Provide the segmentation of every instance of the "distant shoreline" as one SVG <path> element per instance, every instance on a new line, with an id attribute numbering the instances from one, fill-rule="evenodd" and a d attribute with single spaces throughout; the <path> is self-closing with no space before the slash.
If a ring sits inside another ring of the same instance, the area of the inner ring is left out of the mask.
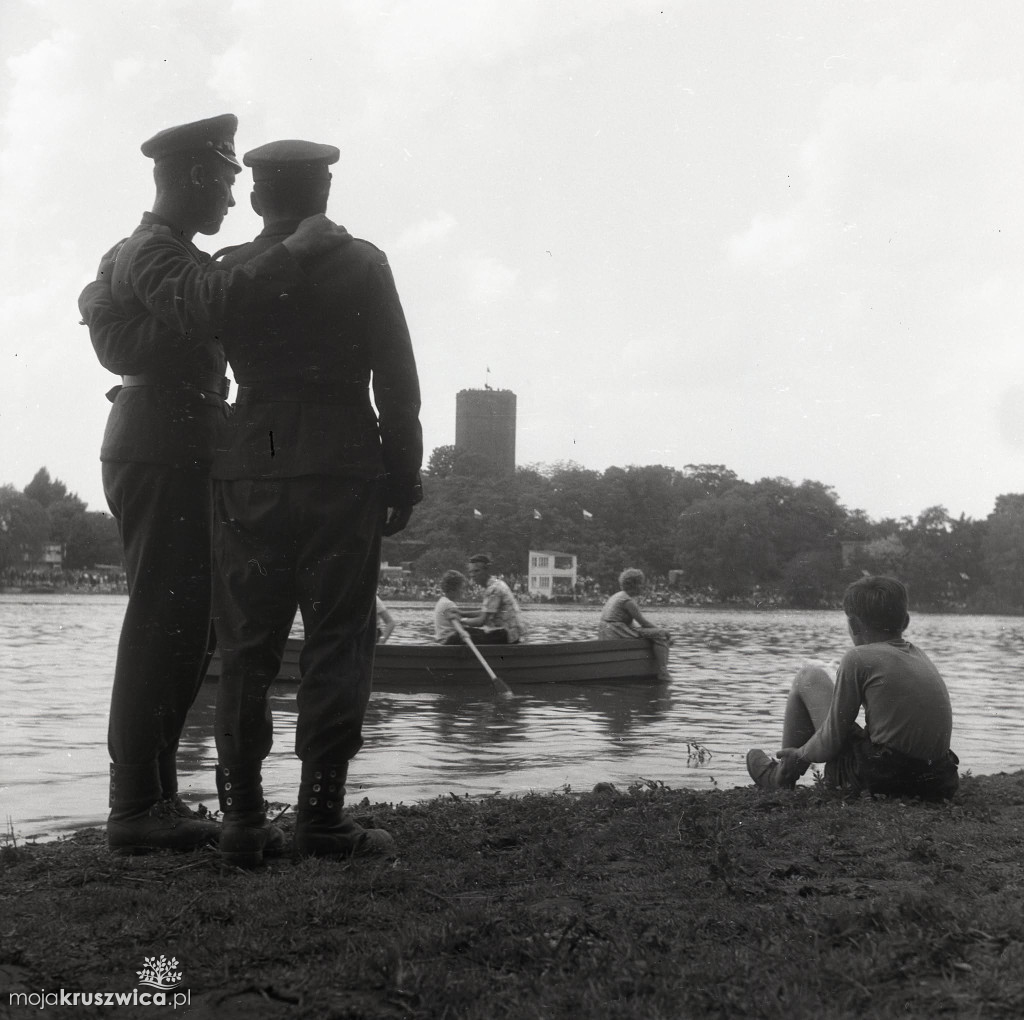
<path id="1" fill-rule="evenodd" d="M 653 613 L 679 614 L 723 611 L 753 613 L 840 613 L 841 607 L 824 607 L 805 609 L 774 605 L 765 605 L 752 602 L 712 602 L 697 604 L 671 604 L 641 599 L 640 604 Z M 16 586 L 0 587 L 0 595 L 80 595 L 84 596 L 107 595 L 127 596 L 127 589 L 104 586 L 41 586 Z M 544 603 L 523 601 L 520 608 L 526 613 L 539 612 L 599 612 L 604 602 L 550 602 Z M 988 613 L 973 611 L 929 610 L 931 609 L 913 609 L 914 614 L 925 616 L 934 615 L 957 616 L 990 616 L 1020 619 L 1024 613 Z M 380 597 L 390 608 L 428 609 L 436 601 L 433 596 L 420 599 L 392 599 L 385 594 Z"/>

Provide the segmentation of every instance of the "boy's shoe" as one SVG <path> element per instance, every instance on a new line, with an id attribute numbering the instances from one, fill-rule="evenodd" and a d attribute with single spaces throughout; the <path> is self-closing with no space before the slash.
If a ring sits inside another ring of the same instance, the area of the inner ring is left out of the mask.
<path id="1" fill-rule="evenodd" d="M 746 765 L 748 773 L 758 787 L 764 789 L 770 789 L 791 788 L 793 784 L 783 784 L 780 780 L 781 765 L 779 761 L 768 756 L 762 749 L 751 749 L 746 756 Z"/>

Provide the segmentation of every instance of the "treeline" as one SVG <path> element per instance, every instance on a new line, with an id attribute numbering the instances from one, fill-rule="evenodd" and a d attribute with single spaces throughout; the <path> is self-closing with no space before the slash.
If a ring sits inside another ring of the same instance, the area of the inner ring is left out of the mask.
<path id="1" fill-rule="evenodd" d="M 69 493 L 65 484 L 58 479 L 52 479 L 47 469 L 42 467 L 22 492 L 9 484 L 0 485 L 0 571 L 20 570 L 40 564 L 47 544 L 60 544 L 64 568 L 71 570 L 91 569 L 98 564 L 121 565 L 122 559 L 116 524 L 108 513 L 88 511 L 86 503 L 73 493 Z"/>
<path id="2" fill-rule="evenodd" d="M 862 511 L 844 508 L 831 488 L 819 482 L 769 478 L 747 483 L 723 465 L 688 465 L 683 471 L 658 465 L 587 470 L 573 463 L 519 468 L 512 477 L 495 477 L 482 462 L 448 447 L 435 448 L 424 475 L 425 498 L 405 531 L 385 543 L 384 555 L 390 563 L 411 562 L 416 575 L 435 577 L 476 551 L 489 552 L 499 573 L 524 575 L 530 548 L 576 553 L 581 573 L 610 591 L 623 566 L 637 566 L 652 579 L 667 579 L 683 590 L 699 590 L 719 599 L 809 608 L 835 605 L 847 583 L 866 572 L 896 575 L 910 587 L 914 608 L 940 611 L 1024 613 L 1024 494 L 1001 495 L 986 520 L 953 519 L 941 505 L 925 509 L 915 518 L 872 520 Z"/>
<path id="3" fill-rule="evenodd" d="M 449 567 L 463 568 L 472 552 L 487 551 L 500 574 L 525 575 L 531 548 L 576 553 L 581 573 L 609 592 L 624 566 L 638 566 L 654 581 L 719 600 L 809 608 L 834 606 L 848 582 L 866 572 L 896 575 L 909 586 L 914 608 L 940 611 L 1024 614 L 1024 494 L 1001 494 L 986 519 L 952 518 L 943 506 L 928 507 L 915 518 L 872 520 L 862 511 L 844 508 L 831 488 L 819 482 L 769 478 L 747 483 L 723 465 L 688 465 L 683 471 L 658 465 L 613 467 L 599 473 L 572 463 L 522 467 L 511 477 L 495 477 L 480 460 L 448 446 L 435 449 L 424 473 L 425 496 L 406 530 L 384 543 L 383 558 L 393 564 L 408 562 L 419 579 L 436 579 Z M 85 503 L 43 467 L 21 493 L 9 484 L 0 486 L 0 571 L 40 561 L 46 543 L 60 544 L 65 568 L 73 571 L 122 562 L 116 527 L 108 514 L 88 510 Z"/>

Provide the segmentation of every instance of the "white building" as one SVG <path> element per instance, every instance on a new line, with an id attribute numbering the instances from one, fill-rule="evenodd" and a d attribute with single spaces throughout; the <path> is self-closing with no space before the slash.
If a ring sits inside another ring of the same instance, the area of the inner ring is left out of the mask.
<path id="1" fill-rule="evenodd" d="M 577 555 L 548 550 L 531 550 L 529 554 L 528 583 L 530 595 L 551 598 L 558 596 L 573 596 L 577 576 Z"/>

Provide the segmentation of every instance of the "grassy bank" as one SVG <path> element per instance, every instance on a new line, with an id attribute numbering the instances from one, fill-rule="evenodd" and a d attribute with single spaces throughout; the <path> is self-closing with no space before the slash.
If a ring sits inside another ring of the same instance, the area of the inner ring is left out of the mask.
<path id="1" fill-rule="evenodd" d="M 392 830 L 400 849 L 395 859 L 336 863 L 283 859 L 253 873 L 223 868 L 213 851 L 186 856 L 110 857 L 98 830 L 35 846 L 7 840 L 0 857 L 0 1016 L 29 1017 L 32 1006 L 9 1006 L 9 991 L 133 990 L 146 958 L 175 958 L 192 1006 L 169 1015 L 254 1020 L 266 1018 L 657 1018 L 1019 1017 L 1024 1015 L 1024 774 L 966 778 L 951 805 L 845 798 L 812 785 L 790 794 L 766 794 L 752 788 L 711 792 L 674 791 L 652 783 L 621 791 L 483 800 L 442 799 L 416 806 L 355 805 L 353 815 Z M 34 1008 L 35 1016 L 158 1016 L 153 1007 L 78 1007 Z"/>

